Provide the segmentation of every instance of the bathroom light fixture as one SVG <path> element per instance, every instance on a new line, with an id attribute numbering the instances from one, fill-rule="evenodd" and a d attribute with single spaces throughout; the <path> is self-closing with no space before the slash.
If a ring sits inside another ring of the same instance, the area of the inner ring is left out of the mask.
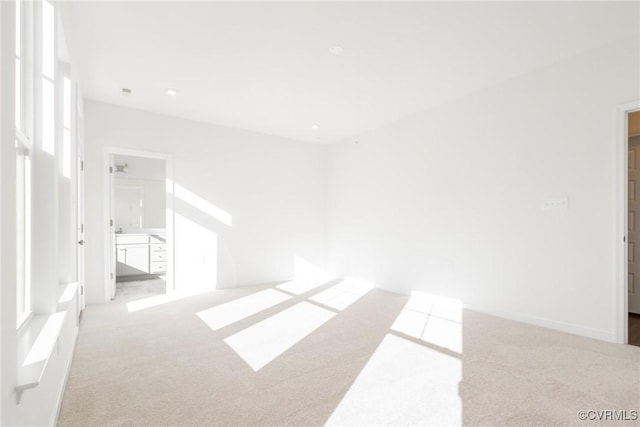
<path id="1" fill-rule="evenodd" d="M 177 94 L 177 90 L 172 88 L 166 88 L 165 91 L 166 94 L 170 96 L 176 96 Z"/>
<path id="2" fill-rule="evenodd" d="M 315 130 L 319 129 L 319 124 L 313 124 L 312 123 L 311 128 Z"/>

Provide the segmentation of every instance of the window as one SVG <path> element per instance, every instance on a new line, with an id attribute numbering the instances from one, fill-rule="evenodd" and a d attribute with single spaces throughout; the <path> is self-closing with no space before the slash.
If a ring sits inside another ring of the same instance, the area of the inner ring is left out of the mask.
<path id="1" fill-rule="evenodd" d="M 15 183 L 16 211 L 16 312 L 18 328 L 22 325 L 31 313 L 31 200 L 32 186 L 31 155 L 33 147 L 30 138 L 33 133 L 31 124 L 33 111 L 31 59 L 32 55 L 32 38 L 27 30 L 32 27 L 31 19 L 32 15 L 32 3 L 20 0 L 16 0 L 15 15 L 15 142 L 16 179 Z"/>
<path id="2" fill-rule="evenodd" d="M 51 155 L 55 155 L 55 79 L 55 66 L 56 62 L 55 57 L 55 10 L 53 4 L 46 0 L 42 0 L 42 28 L 41 26 L 42 44 L 42 118 L 42 150 Z"/>
<path id="3" fill-rule="evenodd" d="M 19 130 L 23 130 L 23 115 L 22 102 L 23 92 L 22 83 L 22 47 L 23 43 L 22 36 L 22 15 L 23 17 L 22 8 L 22 1 L 16 1 L 15 38 L 15 127 Z"/>
<path id="4" fill-rule="evenodd" d="M 62 107 L 63 119 L 62 157 L 62 176 L 70 180 L 71 176 L 71 145 L 72 135 L 71 131 L 72 121 L 72 109 L 71 100 L 72 96 L 71 81 L 67 76 L 64 76 L 62 88 L 63 92 L 63 103 Z"/>
<path id="5" fill-rule="evenodd" d="M 33 91 L 33 38 L 31 32 L 32 31 L 33 3 L 29 1 L 21 0 L 16 0 L 15 15 L 15 126 L 18 131 L 29 140 L 32 139 L 32 135 L 33 103 L 32 99 Z"/>
<path id="6" fill-rule="evenodd" d="M 17 316 L 18 328 L 28 318 L 31 312 L 31 161 L 29 147 L 22 141 L 17 138 L 16 143 L 16 233 L 17 291 Z"/>

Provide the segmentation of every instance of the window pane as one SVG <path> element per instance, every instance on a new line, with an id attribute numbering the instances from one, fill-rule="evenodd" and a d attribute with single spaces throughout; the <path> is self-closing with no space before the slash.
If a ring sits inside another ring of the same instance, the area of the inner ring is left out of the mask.
<path id="1" fill-rule="evenodd" d="M 15 65 L 15 125 L 17 129 L 22 129 L 22 92 L 23 94 L 22 86 L 22 82 L 21 75 L 22 71 L 21 60 L 18 58 L 16 58 Z"/>
<path id="2" fill-rule="evenodd" d="M 31 205 L 31 200 L 32 194 L 31 190 L 32 186 L 31 175 L 31 156 L 27 153 L 24 157 L 24 289 L 24 296 L 25 312 L 31 312 L 31 228 L 31 214 L 32 210 Z"/>
<path id="3" fill-rule="evenodd" d="M 47 78 L 43 78 L 42 81 L 42 150 L 54 156 L 55 152 L 55 93 L 54 83 Z"/>
<path id="4" fill-rule="evenodd" d="M 31 310 L 31 160 L 28 151 L 16 140 L 16 262 L 16 279 L 17 313 L 18 327 Z"/>
<path id="5" fill-rule="evenodd" d="M 25 233 L 24 235 L 25 227 L 24 207 L 25 195 L 25 166 L 23 150 L 17 143 L 16 162 L 16 264 L 16 268 L 17 319 L 20 321 L 24 316 L 26 310 L 25 279 Z"/>
<path id="6" fill-rule="evenodd" d="M 16 0 L 16 15 L 15 30 L 16 34 L 15 39 L 15 53 L 18 57 L 22 56 L 21 48 L 22 36 L 21 30 L 22 10 L 22 4 L 21 0 Z"/>
<path id="7" fill-rule="evenodd" d="M 55 19 L 54 6 L 46 0 L 42 1 L 42 69 L 43 75 L 53 80 L 54 79 L 55 59 Z"/>
<path id="8" fill-rule="evenodd" d="M 65 77 L 63 79 L 63 124 L 65 129 L 71 129 L 71 83 L 69 78 Z"/>
<path id="9" fill-rule="evenodd" d="M 71 131 L 68 129 L 64 129 L 63 132 L 62 160 L 62 173 L 64 177 L 70 179 L 71 169 L 71 161 L 70 157 L 71 145 Z"/>

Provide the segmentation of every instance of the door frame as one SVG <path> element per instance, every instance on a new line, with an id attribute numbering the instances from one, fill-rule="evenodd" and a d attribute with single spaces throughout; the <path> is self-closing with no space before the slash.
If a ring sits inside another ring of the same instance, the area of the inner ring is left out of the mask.
<path id="1" fill-rule="evenodd" d="M 115 295 L 116 276 L 115 271 L 115 260 L 113 252 L 114 244 L 114 225 L 110 225 L 110 221 L 113 217 L 113 203 L 114 185 L 112 181 L 112 174 L 109 169 L 112 165 L 112 159 L 114 155 L 122 155 L 165 160 L 165 186 L 166 190 L 165 213 L 167 262 L 166 281 L 166 294 L 172 294 L 175 288 L 174 251 L 174 240 L 175 222 L 174 213 L 173 158 L 171 154 L 156 152 L 130 149 L 106 145 L 103 149 L 103 206 L 104 242 L 103 251 L 104 273 L 104 294 L 105 302 L 110 302 Z M 110 277 L 113 272 L 113 278 Z"/>
<path id="2" fill-rule="evenodd" d="M 616 157 L 616 176 L 615 183 L 616 187 L 615 230 L 615 285 L 615 339 L 617 343 L 628 344 L 628 261 L 627 246 L 628 196 L 628 114 L 633 112 L 640 111 L 640 100 L 618 105 L 617 112 L 616 139 L 617 152 Z"/>

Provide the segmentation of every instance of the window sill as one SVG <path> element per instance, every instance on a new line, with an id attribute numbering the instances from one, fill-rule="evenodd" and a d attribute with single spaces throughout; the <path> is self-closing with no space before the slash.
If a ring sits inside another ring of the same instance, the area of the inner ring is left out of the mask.
<path id="1" fill-rule="evenodd" d="M 20 334 L 32 316 L 32 311 L 30 311 L 24 313 L 17 318 L 17 330 L 18 334 Z"/>
<path id="2" fill-rule="evenodd" d="M 36 387 L 41 381 L 47 365 L 54 351 L 57 350 L 60 333 L 66 317 L 67 311 L 61 311 L 50 314 L 34 314 L 29 321 L 24 324 L 18 337 L 18 357 L 17 384 L 15 388 L 17 395 L 17 401 L 19 404 L 23 392 L 28 389 Z"/>

